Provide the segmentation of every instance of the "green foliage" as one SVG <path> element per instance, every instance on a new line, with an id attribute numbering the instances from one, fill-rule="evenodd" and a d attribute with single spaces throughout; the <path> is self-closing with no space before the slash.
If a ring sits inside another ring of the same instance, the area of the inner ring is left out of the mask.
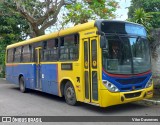
<path id="1" fill-rule="evenodd" d="M 154 37 L 152 33 L 153 31 L 150 29 L 160 28 L 160 0 L 132 0 L 131 2 L 131 6 L 129 7 L 129 11 L 128 16 L 130 17 L 129 20 L 135 22 L 142 24 L 145 26 L 148 32 L 148 36 L 151 50 L 152 54 L 152 56 L 155 60 L 157 56 L 157 49 L 160 45 L 159 41 L 155 39 L 155 35 Z"/>
<path id="2" fill-rule="evenodd" d="M 24 39 L 25 39 L 26 36 L 22 34 L 22 31 L 25 31 L 26 26 L 27 28 L 26 22 L 23 18 L 16 13 L 17 14 L 13 14 L 11 10 L 4 7 L 2 3 L 0 3 L 0 13 L 1 11 L 0 18 L 0 48 L 0 67 L 3 66 L 3 70 L 1 75 L 0 73 L 1 78 L 3 76 L 4 78 L 4 66 L 5 60 L 4 62 L 5 58 L 5 50 L 6 46 L 15 42 L 20 41 Z"/>
<path id="3" fill-rule="evenodd" d="M 63 0 L 57 0 L 59 1 L 51 0 L 47 0 L 43 1 L 37 0 L 23 0 L 25 1 L 19 0 L 3 0 L 6 7 L 15 14 L 19 15 L 24 18 L 25 18 L 29 25 L 29 26 L 30 27 L 26 28 L 25 33 L 30 35 L 30 37 L 34 37 L 36 36 L 43 35 L 44 34 L 46 29 L 52 26 L 56 23 L 58 19 L 57 18 L 58 15 L 62 9 L 63 8 L 65 8 L 66 12 L 63 16 L 64 22 L 62 25 L 66 25 L 71 22 L 75 24 L 82 23 L 84 23 L 91 19 L 101 19 L 99 18 L 106 19 L 111 19 L 115 17 L 114 12 L 118 6 L 118 3 L 113 0 L 105 1 L 107 0 L 71 0 L 70 3 L 67 3 Z M 62 21 L 62 19 L 59 20 Z"/>
<path id="4" fill-rule="evenodd" d="M 60 12 L 61 8 L 65 5 L 69 4 L 64 0 L 2 0 L 4 1 L 3 3 L 5 6 L 13 11 L 13 13 L 17 13 L 26 20 L 29 26 L 26 31 L 27 31 L 27 33 L 31 38 L 34 37 L 40 36 L 45 34 L 45 30 L 50 27 L 54 25 L 57 21 L 57 17 Z M 75 0 L 70 0 L 70 4 L 73 3 L 74 3 Z"/>
<path id="5" fill-rule="evenodd" d="M 151 22 L 152 17 L 153 17 L 150 13 L 146 13 L 143 8 L 140 8 L 136 10 L 135 11 L 132 19 L 131 17 L 129 20 L 130 21 L 141 24 L 145 26 L 148 32 L 149 32 L 152 27 Z"/>
<path id="6" fill-rule="evenodd" d="M 67 12 L 64 16 L 63 18 L 64 20 L 64 25 L 70 22 L 74 23 L 75 25 L 81 23 L 85 23 L 89 20 L 100 19 L 111 19 L 115 17 L 116 16 L 112 13 L 115 12 L 117 7 L 118 7 L 118 3 L 113 0 L 109 1 L 103 0 L 83 0 L 78 2 L 77 2 L 74 4 L 68 5 L 66 6 L 67 10 Z"/>
<path id="7" fill-rule="evenodd" d="M 159 28 L 160 24 L 160 17 L 159 19 L 160 15 L 160 0 L 131 0 L 131 6 L 129 8 L 128 16 L 129 18 L 133 18 L 135 10 L 139 8 L 143 8 L 146 13 L 150 13 L 153 17 L 150 23 L 151 23 L 152 27 L 155 28 Z"/>

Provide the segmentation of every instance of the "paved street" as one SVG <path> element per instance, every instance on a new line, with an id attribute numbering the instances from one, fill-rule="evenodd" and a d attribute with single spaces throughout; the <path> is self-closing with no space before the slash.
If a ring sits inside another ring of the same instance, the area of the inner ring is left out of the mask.
<path id="1" fill-rule="evenodd" d="M 81 103 L 77 106 L 70 106 L 65 103 L 64 99 L 59 97 L 40 92 L 34 91 L 30 91 L 27 93 L 22 93 L 20 92 L 18 87 L 12 84 L 10 84 L 6 81 L 4 79 L 0 79 L 0 115 L 3 116 L 55 116 L 112 116 L 160 116 L 160 105 L 145 104 L 139 103 L 132 103 L 115 106 L 110 107 L 106 108 L 102 108 L 82 103 Z"/>

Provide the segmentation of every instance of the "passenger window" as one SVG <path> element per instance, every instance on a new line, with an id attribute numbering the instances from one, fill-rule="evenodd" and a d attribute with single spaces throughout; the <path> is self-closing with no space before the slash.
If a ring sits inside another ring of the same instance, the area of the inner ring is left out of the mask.
<path id="1" fill-rule="evenodd" d="M 44 41 L 43 43 L 42 56 L 42 60 L 45 61 L 57 61 L 58 59 L 58 39 L 50 39 L 52 40 Z"/>
<path id="2" fill-rule="evenodd" d="M 9 49 L 7 52 L 7 61 L 8 63 L 12 63 L 13 61 L 13 49 Z"/>
<path id="3" fill-rule="evenodd" d="M 61 38 L 60 51 L 60 60 L 65 60 L 63 61 L 68 60 L 76 60 L 78 59 L 79 51 L 79 44 L 78 35 L 68 35 L 70 36 L 66 36 Z"/>
<path id="4" fill-rule="evenodd" d="M 27 45 L 23 47 L 22 52 L 22 62 L 28 62 L 32 61 L 31 56 L 32 58 L 32 46 L 31 45 Z"/>
<path id="5" fill-rule="evenodd" d="M 14 62 L 21 62 L 21 47 L 18 47 L 14 49 Z"/>

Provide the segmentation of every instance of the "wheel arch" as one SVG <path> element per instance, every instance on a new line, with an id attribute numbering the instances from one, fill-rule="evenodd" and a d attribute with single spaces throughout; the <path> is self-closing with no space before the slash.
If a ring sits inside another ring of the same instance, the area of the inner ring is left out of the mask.
<path id="1" fill-rule="evenodd" d="M 64 90 L 65 84 L 69 81 L 72 85 L 74 88 L 76 97 L 77 99 L 76 89 L 74 84 L 72 83 L 74 83 L 73 80 L 72 80 L 68 78 L 65 78 L 61 80 L 60 85 L 60 94 L 63 98 L 64 94 Z"/>
<path id="2" fill-rule="evenodd" d="M 18 82 L 20 83 L 20 78 L 25 76 L 22 74 L 20 74 L 18 78 Z"/>

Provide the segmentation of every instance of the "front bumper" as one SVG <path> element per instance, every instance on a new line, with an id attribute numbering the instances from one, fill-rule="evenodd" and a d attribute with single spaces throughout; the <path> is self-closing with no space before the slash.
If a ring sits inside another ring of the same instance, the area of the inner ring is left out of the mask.
<path id="1" fill-rule="evenodd" d="M 148 98 L 151 98 L 153 95 L 153 84 L 151 87 L 142 89 L 140 90 L 133 91 L 127 92 L 120 92 L 114 93 L 110 92 L 107 90 L 100 90 L 100 99 L 101 97 L 100 101 L 101 99 L 100 103 L 100 107 L 106 107 L 114 105 L 126 103 L 140 100 Z"/>

